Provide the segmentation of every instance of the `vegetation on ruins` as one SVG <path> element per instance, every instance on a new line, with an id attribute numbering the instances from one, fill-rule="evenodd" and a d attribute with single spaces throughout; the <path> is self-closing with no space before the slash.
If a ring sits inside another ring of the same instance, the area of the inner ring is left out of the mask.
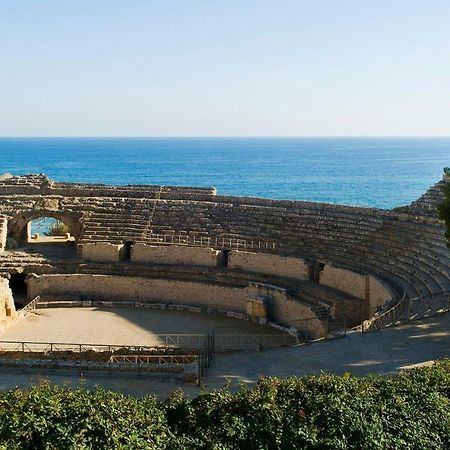
<path id="1" fill-rule="evenodd" d="M 389 377 L 373 376 L 358 378 L 347 374 L 343 376 L 327 375 L 283 379 L 263 377 L 253 389 L 243 388 L 233 395 L 227 388 L 202 393 L 191 401 L 178 391 L 163 403 L 150 396 L 137 399 L 99 388 L 93 391 L 57 387 L 45 384 L 25 390 L 18 389 L 0 393 L 0 449 L 81 449 L 129 449 L 334 449 L 450 449 L 450 360 L 444 360 L 432 367 L 417 369 Z"/>
<path id="2" fill-rule="evenodd" d="M 51 223 L 47 232 L 43 233 L 47 236 L 64 236 L 68 233 L 70 233 L 70 229 L 69 226 L 64 223 L 60 221 L 56 221 L 52 223 Z"/>
<path id="3" fill-rule="evenodd" d="M 442 203 L 438 205 L 439 218 L 445 221 L 446 231 L 445 235 L 447 239 L 447 247 L 450 247 L 450 181 L 443 186 L 444 194 L 444 199 Z M 444 174 L 450 178 L 450 167 L 444 167 Z"/>

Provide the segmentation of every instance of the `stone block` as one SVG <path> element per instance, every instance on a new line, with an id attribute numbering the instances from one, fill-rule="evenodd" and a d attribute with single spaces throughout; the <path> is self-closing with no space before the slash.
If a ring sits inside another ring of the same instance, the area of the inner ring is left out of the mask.
<path id="1" fill-rule="evenodd" d="M 289 278 L 305 280 L 309 278 L 309 266 L 304 260 L 300 258 L 276 255 L 275 254 L 246 252 L 237 250 L 233 250 L 229 252 L 228 266 L 229 268 L 259 273 L 268 274 Z"/>
<path id="2" fill-rule="evenodd" d="M 211 248 L 203 247 L 198 247 L 183 245 L 152 245 L 141 243 L 132 245 L 131 252 L 131 260 L 135 262 L 158 264 L 183 265 L 205 266 L 214 267 L 218 265 L 218 256 L 220 252 Z"/>
<path id="3" fill-rule="evenodd" d="M 124 244 L 115 244 L 107 242 L 95 242 L 91 243 L 86 243 L 82 245 L 81 250 L 81 254 L 82 258 L 90 261 L 101 262 L 118 262 L 123 259 L 124 251 Z"/>

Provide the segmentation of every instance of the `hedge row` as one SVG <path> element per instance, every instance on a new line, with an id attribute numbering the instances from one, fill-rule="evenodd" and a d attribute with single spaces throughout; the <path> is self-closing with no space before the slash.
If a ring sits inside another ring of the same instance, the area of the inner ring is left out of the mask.
<path id="1" fill-rule="evenodd" d="M 179 392 L 162 402 L 151 396 L 133 398 L 99 388 L 93 391 L 65 388 L 45 384 L 25 390 L 17 389 L 0 393 L 0 449 L 341 449 L 450 449 L 450 360 L 444 360 L 432 367 L 413 370 L 392 377 L 372 376 L 360 378 L 349 375 L 340 376 L 326 375 L 284 379 L 262 378 L 253 389 L 243 388 L 235 394 L 226 389 L 203 393 L 189 401 Z"/>

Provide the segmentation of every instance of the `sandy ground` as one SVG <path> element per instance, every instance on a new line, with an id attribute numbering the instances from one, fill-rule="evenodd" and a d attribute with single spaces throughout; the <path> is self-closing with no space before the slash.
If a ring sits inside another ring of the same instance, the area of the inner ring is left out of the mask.
<path id="1" fill-rule="evenodd" d="M 205 334 L 218 327 L 245 327 L 246 332 L 259 333 L 259 326 L 243 321 L 218 315 L 186 312 L 129 308 L 50 308 L 36 310 L 6 330 L 4 334 L 0 335 L 0 340 L 17 341 L 48 342 L 79 343 L 135 345 L 154 345 L 159 342 L 158 335 L 165 334 Z M 279 333 L 276 329 L 268 328 L 266 332 Z"/>

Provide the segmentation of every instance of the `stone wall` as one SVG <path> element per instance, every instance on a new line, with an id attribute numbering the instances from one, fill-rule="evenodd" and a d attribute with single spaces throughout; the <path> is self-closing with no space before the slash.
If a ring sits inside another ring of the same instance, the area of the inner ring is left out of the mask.
<path id="1" fill-rule="evenodd" d="M 245 289 L 227 287 L 206 283 L 161 279 L 150 279 L 138 277 L 99 275 L 72 274 L 70 275 L 45 275 L 29 278 L 28 283 L 28 292 L 29 298 L 33 298 L 37 295 L 41 295 L 45 301 L 45 295 L 58 296 L 80 296 L 89 299 L 119 301 L 158 302 L 199 305 L 216 309 L 222 309 L 242 313 L 246 312 L 246 293 Z"/>
<path id="2" fill-rule="evenodd" d="M 123 259 L 124 251 L 124 244 L 116 244 L 105 242 L 96 242 L 94 243 L 89 243 L 81 245 L 81 254 L 82 258 L 90 261 L 103 262 L 117 262 Z"/>
<path id="3" fill-rule="evenodd" d="M 303 335 L 309 339 L 315 339 L 323 337 L 327 332 L 325 323 L 317 318 L 315 313 L 309 305 L 301 302 L 288 295 L 286 289 L 263 283 L 249 283 L 247 290 L 249 298 L 257 298 L 264 299 L 267 309 L 267 316 L 269 320 L 278 322 L 279 324 L 290 326 L 301 331 Z"/>
<path id="4" fill-rule="evenodd" d="M 353 296 L 362 299 L 366 299 L 366 275 L 353 272 L 345 269 L 334 267 L 332 265 L 326 264 L 320 274 L 319 283 L 334 288 Z"/>
<path id="5" fill-rule="evenodd" d="M 7 232 L 7 220 L 5 216 L 0 216 L 0 252 L 4 251 L 6 246 Z"/>
<path id="6" fill-rule="evenodd" d="M 388 287 L 376 278 L 370 275 L 369 278 L 369 285 L 370 307 L 372 308 L 383 305 L 386 301 L 394 297 L 393 293 L 388 289 Z"/>
<path id="7" fill-rule="evenodd" d="M 78 274 L 62 275 L 45 274 L 28 278 L 28 295 L 30 299 L 40 295 L 43 301 L 57 297 L 77 299 L 112 301 L 132 301 L 144 303 L 172 303 L 184 305 L 199 305 L 210 309 L 246 314 L 248 302 L 252 299 L 263 299 L 269 310 L 269 320 L 275 321 L 288 326 L 292 326 L 311 337 L 323 337 L 324 329 L 323 324 L 316 318 L 314 312 L 309 305 L 287 295 L 286 290 L 275 286 L 259 283 L 250 283 L 247 288 L 238 288 L 222 286 L 214 284 L 163 279 L 150 279 L 138 277 Z"/>
<path id="8" fill-rule="evenodd" d="M 365 300 L 367 308 L 374 308 L 383 304 L 388 300 L 393 298 L 393 294 L 386 286 L 373 276 L 354 272 L 349 270 L 335 267 L 327 263 L 321 272 L 319 280 L 320 284 L 332 287 L 360 299 Z"/>
<path id="9" fill-rule="evenodd" d="M 7 326 L 16 318 L 16 314 L 12 292 L 9 286 L 9 280 L 5 278 L 0 277 L 0 332 L 4 331 Z"/>
<path id="10" fill-rule="evenodd" d="M 247 271 L 274 275 L 284 277 L 298 279 L 307 280 L 309 276 L 309 266 L 303 259 L 292 257 L 281 256 L 273 254 L 263 253 L 255 253 L 233 250 L 229 254 L 228 267 Z"/>
<path id="11" fill-rule="evenodd" d="M 131 260 L 137 262 L 141 262 L 157 264 L 172 264 L 183 265 L 206 266 L 217 266 L 218 262 L 219 251 L 211 248 L 174 245 L 152 245 L 140 243 L 134 244 L 131 248 Z"/>

